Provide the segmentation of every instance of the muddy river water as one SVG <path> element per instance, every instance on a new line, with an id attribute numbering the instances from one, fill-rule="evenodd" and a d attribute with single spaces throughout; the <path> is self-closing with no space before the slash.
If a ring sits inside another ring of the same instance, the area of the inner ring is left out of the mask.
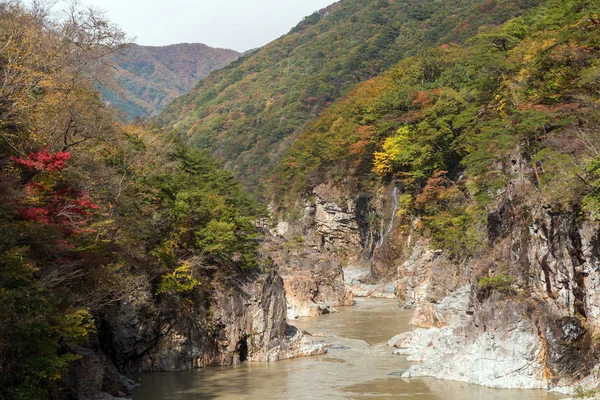
<path id="1" fill-rule="evenodd" d="M 132 395 L 135 400 L 265 399 L 395 399 L 428 400 L 438 399 L 451 400 L 511 400 L 515 399 L 532 400 L 552 400 L 560 398 L 542 390 L 507 390 L 491 389 L 462 383 L 425 378 L 404 379 L 398 376 L 409 364 L 403 356 L 394 355 L 385 342 L 397 334 L 412 328 L 408 325 L 412 312 L 399 309 L 395 300 L 379 299 L 357 299 L 356 306 L 339 308 L 339 313 L 326 315 L 316 318 L 302 318 L 292 322 L 297 328 L 326 335 L 323 340 L 334 345 L 325 355 L 291 360 L 274 363 L 245 363 L 235 367 L 213 368 L 193 372 L 157 373 L 142 374 L 131 377 L 143 385 Z"/>

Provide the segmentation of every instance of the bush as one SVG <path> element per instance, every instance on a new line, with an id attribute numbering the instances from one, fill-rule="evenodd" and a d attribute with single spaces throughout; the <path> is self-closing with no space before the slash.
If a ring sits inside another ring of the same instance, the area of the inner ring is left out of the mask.
<path id="1" fill-rule="evenodd" d="M 479 288 L 483 290 L 494 290 L 502 292 L 512 291 L 511 287 L 515 280 L 513 276 L 507 274 L 501 273 L 502 274 L 497 274 L 490 277 L 484 277 L 480 279 L 479 284 Z"/>

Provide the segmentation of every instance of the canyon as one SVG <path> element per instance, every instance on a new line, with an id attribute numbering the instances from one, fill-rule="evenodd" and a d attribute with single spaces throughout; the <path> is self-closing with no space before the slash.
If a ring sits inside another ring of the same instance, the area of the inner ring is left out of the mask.
<path id="1" fill-rule="evenodd" d="M 245 54 L 190 43 L 164 47 L 125 46 L 124 33 L 91 9 L 76 11 L 62 23 L 52 22 L 42 3 L 29 6 L 17 0 L 0 6 L 0 63 L 3 81 L 0 92 L 0 397 L 10 399 L 145 399 L 170 390 L 212 398 L 317 396 L 336 398 L 408 395 L 420 399 L 463 395 L 544 399 L 598 394 L 600 360 L 600 96 L 600 5 L 586 0 L 341 1 L 307 17 L 280 39 Z M 130 51 L 128 60 L 117 59 L 124 46 Z"/>

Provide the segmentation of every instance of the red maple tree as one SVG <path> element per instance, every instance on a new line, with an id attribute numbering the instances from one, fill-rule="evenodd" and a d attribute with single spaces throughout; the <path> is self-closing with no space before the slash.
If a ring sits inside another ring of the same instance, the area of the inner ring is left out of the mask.
<path id="1" fill-rule="evenodd" d="M 71 158 L 71 152 L 59 152 L 52 154 L 46 149 L 31 153 L 26 157 L 10 157 L 14 164 L 33 174 L 25 186 L 25 197 L 18 200 L 15 209 L 18 215 L 25 220 L 58 229 L 67 234 L 77 234 L 86 231 L 90 216 L 93 210 L 98 209 L 98 205 L 93 203 L 88 193 L 66 186 L 60 178 L 60 173 L 66 166 L 67 161 Z"/>

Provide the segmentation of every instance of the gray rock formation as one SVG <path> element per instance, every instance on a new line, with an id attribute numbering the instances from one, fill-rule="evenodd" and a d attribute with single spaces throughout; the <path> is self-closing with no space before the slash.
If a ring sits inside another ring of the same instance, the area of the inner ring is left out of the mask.
<path id="1" fill-rule="evenodd" d="M 334 307 L 352 305 L 354 296 L 384 297 L 391 298 L 395 297 L 395 287 L 390 273 L 385 281 L 375 278 L 376 272 L 372 269 L 375 251 L 381 243 L 383 232 L 393 227 L 393 215 L 388 215 L 384 225 L 383 212 L 377 210 L 383 209 L 383 200 L 373 201 L 376 197 L 371 195 L 363 194 L 348 196 L 343 193 L 335 186 L 323 184 L 315 188 L 310 197 L 303 199 L 298 206 L 300 213 L 292 222 L 280 218 L 272 232 L 273 236 L 263 248 L 263 252 L 274 260 L 284 280 L 288 304 L 288 317 L 313 316 L 328 312 Z M 397 199 L 397 190 L 391 198 Z M 345 270 L 348 276 L 344 280 Z"/>
<path id="2" fill-rule="evenodd" d="M 343 195 L 332 185 L 321 185 L 314 189 L 311 197 L 300 202 L 300 216 L 294 221 L 279 220 L 272 236 L 263 247 L 263 252 L 273 259 L 284 281 L 288 305 L 288 318 L 292 319 L 301 316 L 314 316 L 332 311 L 335 307 L 353 305 L 353 295 L 350 289 L 345 286 L 343 266 L 357 262 L 364 258 L 374 239 L 373 233 L 367 220 L 369 214 L 374 212 L 367 198 L 360 196 L 351 198 Z"/>
<path id="3" fill-rule="evenodd" d="M 584 384 L 599 361 L 598 345 L 594 337 L 599 328 L 598 311 L 598 225 L 588 220 L 577 220 L 574 212 L 554 212 L 550 209 L 529 202 L 518 204 L 501 204 L 497 213 L 489 215 L 490 248 L 485 253 L 459 266 L 423 246 L 413 252 L 413 256 L 399 268 L 398 291 L 406 305 L 416 307 L 412 323 L 422 328 L 395 338 L 389 344 L 400 348 L 396 353 L 405 355 L 414 363 L 404 376 L 431 376 L 502 388 L 562 388 L 565 392 L 575 385 Z M 511 207 L 513 212 L 523 212 L 529 218 L 512 219 L 503 214 Z M 455 287 L 464 284 L 466 279 L 469 286 Z M 483 277 L 491 277 L 487 284 Z"/>
<path id="4" fill-rule="evenodd" d="M 324 279 L 315 279 L 315 275 L 334 277 L 329 282 L 339 282 L 339 264 L 346 268 L 346 285 L 351 287 L 354 295 L 379 295 L 391 292 L 387 286 L 387 275 L 395 273 L 395 294 L 404 306 L 415 310 L 412 322 L 418 329 L 394 339 L 392 345 L 399 347 L 397 353 L 406 355 L 414 364 L 403 376 L 431 376 L 495 387 L 518 388 L 553 388 L 567 392 L 575 385 L 593 385 L 592 372 L 600 359 L 596 337 L 600 326 L 599 225 L 576 210 L 554 210 L 547 205 L 531 179 L 533 175 L 524 159 L 497 168 L 508 168 L 514 178 L 503 190 L 498 191 L 488 216 L 487 247 L 477 254 L 459 259 L 431 247 L 429 238 L 418 227 L 418 217 L 391 231 L 381 240 L 369 220 L 378 217 L 377 227 L 386 226 L 389 190 L 378 189 L 372 194 L 351 195 L 327 185 L 316 187 L 310 201 L 304 202 L 304 212 L 296 227 L 291 221 L 280 221 L 286 232 L 279 232 L 286 238 L 299 237 L 304 250 L 296 252 L 307 260 L 304 265 L 284 272 L 292 313 L 297 309 L 312 308 L 306 315 L 319 313 L 315 294 L 331 284 Z M 302 264 L 280 258 L 280 265 Z M 365 255 L 372 257 L 370 265 L 364 264 Z"/>
<path id="5" fill-rule="evenodd" d="M 263 249 L 273 260 L 283 280 L 287 299 L 287 319 L 293 319 L 299 317 L 314 316 L 329 312 L 335 307 L 342 306 L 348 306 L 353 304 L 353 296 L 349 289 L 345 287 L 344 283 L 342 266 L 339 260 L 327 254 L 301 244 L 281 238 L 271 238 L 265 245 Z"/>
<path id="6" fill-rule="evenodd" d="M 100 350 L 100 344 L 96 335 L 91 333 L 88 346 L 84 347 L 77 345 L 72 345 L 68 347 L 69 352 L 78 355 L 79 359 L 71 363 L 68 374 L 61 379 L 61 390 L 52 394 L 52 398 L 61 399 L 79 399 L 83 400 L 123 398 L 130 394 L 138 385 L 121 374 L 106 354 Z"/>
<path id="7" fill-rule="evenodd" d="M 447 298 L 436 309 L 437 313 L 453 316 L 446 326 L 423 328 L 397 336 L 388 343 L 401 349 L 395 353 L 407 355 L 407 360 L 415 362 L 402 377 L 428 376 L 502 388 L 545 388 L 548 384 L 543 363 L 539 362 L 543 346 L 537 331 L 537 326 L 534 319 L 523 318 L 523 313 L 532 313 L 536 308 L 510 301 L 501 301 L 496 295 L 488 301 L 494 302 L 494 308 L 484 307 L 485 312 L 477 313 L 474 319 L 467 315 L 470 287 L 463 287 Z"/>
<path id="8" fill-rule="evenodd" d="M 186 296 L 176 294 L 162 295 L 153 300 L 148 286 L 131 295 L 129 301 L 122 303 L 108 321 L 108 331 L 113 357 L 120 369 L 131 372 L 188 370 L 209 365 L 231 365 L 246 361 L 272 361 L 326 351 L 322 345 L 312 343 L 296 334 L 292 337 L 286 333 L 286 304 L 283 281 L 274 270 L 263 274 L 251 273 L 229 280 L 212 281 L 213 291 L 196 290 L 193 294 Z"/>
<path id="9" fill-rule="evenodd" d="M 296 207 L 299 213 L 290 220 L 280 216 L 276 228 L 273 232 L 274 235 L 294 240 L 301 238 L 303 246 L 320 252 L 338 260 L 343 264 L 357 264 L 371 253 L 380 236 L 379 231 L 384 228 L 373 222 L 379 218 L 377 209 L 371 201 L 373 196 L 364 194 L 352 195 L 346 195 L 335 186 L 323 184 L 315 188 L 311 195 L 298 201 Z"/>

